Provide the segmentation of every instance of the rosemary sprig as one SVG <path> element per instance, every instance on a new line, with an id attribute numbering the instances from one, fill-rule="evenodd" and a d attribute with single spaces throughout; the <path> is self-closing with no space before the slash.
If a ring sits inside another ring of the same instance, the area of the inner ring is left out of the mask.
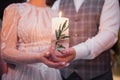
<path id="1" fill-rule="evenodd" d="M 58 30 L 55 30 L 55 34 L 56 38 L 55 47 L 57 49 L 65 49 L 65 48 L 61 43 L 60 45 L 59 41 L 64 40 L 67 38 L 71 37 L 70 36 L 66 36 L 64 33 L 69 27 L 69 25 L 67 25 L 67 19 L 62 26 L 61 23 Z"/>

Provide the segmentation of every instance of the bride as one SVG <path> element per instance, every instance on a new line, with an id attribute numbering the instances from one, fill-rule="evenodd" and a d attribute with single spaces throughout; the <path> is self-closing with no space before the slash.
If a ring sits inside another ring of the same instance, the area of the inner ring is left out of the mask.
<path id="1" fill-rule="evenodd" d="M 2 41 L 1 46 L 2 53 L 2 57 L 8 64 L 8 72 L 4 74 L 3 73 L 2 80 L 61 80 L 61 76 L 60 75 L 59 70 L 55 69 L 56 65 L 57 66 L 63 65 L 62 62 L 53 62 L 48 59 L 49 55 L 47 54 L 50 46 L 51 40 L 51 18 L 57 15 L 56 12 L 52 11 L 46 4 L 46 0 L 31 0 L 28 2 L 12 4 L 7 7 L 4 12 L 2 27 L 1 37 Z M 54 68 L 49 68 L 52 67 Z"/>

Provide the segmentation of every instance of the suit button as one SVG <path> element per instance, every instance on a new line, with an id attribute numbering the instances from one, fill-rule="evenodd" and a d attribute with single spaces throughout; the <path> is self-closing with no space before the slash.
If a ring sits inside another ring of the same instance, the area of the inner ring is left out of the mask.
<path id="1" fill-rule="evenodd" d="M 76 22 L 81 20 L 78 18 L 75 19 Z"/>
<path id="2" fill-rule="evenodd" d="M 73 35 L 76 37 L 77 37 L 80 35 L 78 34 Z"/>

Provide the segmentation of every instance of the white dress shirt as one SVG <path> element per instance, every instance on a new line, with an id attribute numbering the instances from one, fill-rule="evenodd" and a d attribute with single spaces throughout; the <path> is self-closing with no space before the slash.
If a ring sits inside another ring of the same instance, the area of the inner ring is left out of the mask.
<path id="1" fill-rule="evenodd" d="M 74 0 L 74 3 L 75 7 L 77 13 L 84 0 Z"/>
<path id="2" fill-rule="evenodd" d="M 118 0 L 105 0 L 105 3 L 104 3 L 100 19 L 100 22 L 99 31 L 97 35 L 92 37 L 93 38 L 90 38 L 84 42 L 81 43 L 75 46 L 72 47 L 75 49 L 76 53 L 76 58 L 74 59 L 93 59 L 99 55 L 99 54 L 108 49 L 112 47 L 116 42 L 118 38 L 118 32 L 120 24 L 120 11 L 119 7 Z M 76 12 L 78 12 L 78 10 L 83 2 L 85 1 L 83 0 L 74 0 L 75 8 L 76 8 Z M 57 0 L 53 6 L 52 8 L 56 10 L 60 10 L 59 9 L 60 0 Z"/>

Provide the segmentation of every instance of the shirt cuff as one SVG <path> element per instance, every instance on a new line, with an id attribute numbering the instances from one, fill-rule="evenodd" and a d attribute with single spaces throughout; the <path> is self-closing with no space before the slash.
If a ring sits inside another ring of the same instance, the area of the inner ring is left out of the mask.
<path id="1" fill-rule="evenodd" d="M 81 59 L 86 59 L 87 55 L 89 55 L 90 51 L 89 50 L 85 44 L 86 43 L 83 43 L 79 44 L 75 46 L 73 46 L 74 50 L 75 48 L 76 56 L 74 60 Z"/>

